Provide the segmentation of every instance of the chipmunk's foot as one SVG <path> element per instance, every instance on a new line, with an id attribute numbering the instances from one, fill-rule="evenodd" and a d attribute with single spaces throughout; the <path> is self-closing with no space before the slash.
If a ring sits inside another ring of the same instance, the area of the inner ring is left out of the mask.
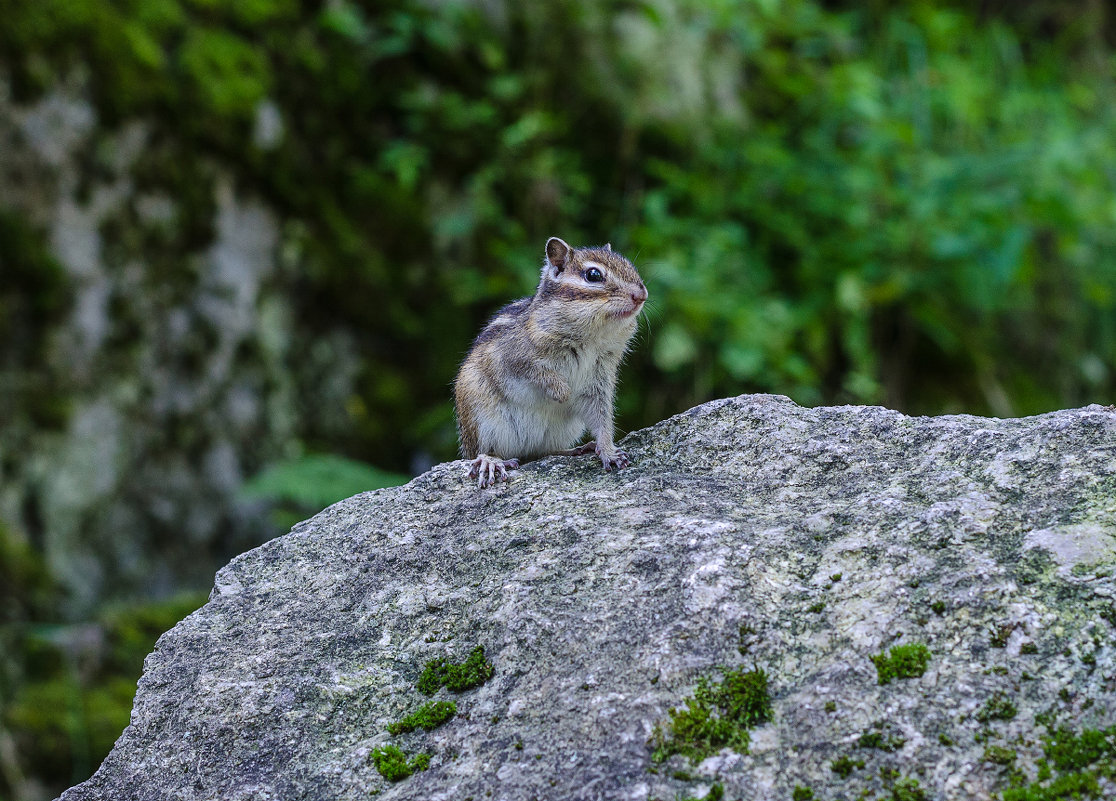
<path id="1" fill-rule="evenodd" d="M 594 449 L 595 454 L 601 459 L 605 471 L 610 471 L 614 469 L 622 469 L 630 466 L 631 462 L 626 453 L 618 449 L 613 448 L 611 451 L 605 451 L 598 446 Z"/>
<path id="2" fill-rule="evenodd" d="M 520 464 L 518 459 L 503 460 L 496 457 L 481 454 L 472 461 L 468 473 L 468 478 L 477 478 L 477 484 L 479 488 L 484 488 L 494 484 L 498 481 L 505 481 L 509 480 L 508 471 L 518 468 Z"/>
<path id="3" fill-rule="evenodd" d="M 580 456 L 593 453 L 596 453 L 596 444 L 594 440 L 577 447 L 557 452 L 557 455 L 568 456 Z"/>

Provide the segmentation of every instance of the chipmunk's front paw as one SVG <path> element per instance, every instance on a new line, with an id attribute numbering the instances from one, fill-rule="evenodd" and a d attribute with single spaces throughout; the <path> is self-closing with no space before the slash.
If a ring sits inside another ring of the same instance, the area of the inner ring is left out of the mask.
<path id="1" fill-rule="evenodd" d="M 509 480 L 508 471 L 518 468 L 520 464 L 518 459 L 503 460 L 496 457 L 481 454 L 472 461 L 467 476 L 471 478 L 477 478 L 477 484 L 479 488 L 485 488 L 499 481 L 505 481 Z"/>
<path id="2" fill-rule="evenodd" d="M 605 451 L 598 445 L 595 449 L 595 453 L 601 460 L 606 472 L 615 469 L 622 469 L 630 466 L 631 462 L 626 453 L 618 449 L 613 448 L 609 451 Z"/>

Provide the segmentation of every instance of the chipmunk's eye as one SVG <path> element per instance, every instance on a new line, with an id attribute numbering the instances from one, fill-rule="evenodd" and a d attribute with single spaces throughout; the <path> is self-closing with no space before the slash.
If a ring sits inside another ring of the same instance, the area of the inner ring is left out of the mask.
<path id="1" fill-rule="evenodd" d="M 601 270 L 595 267 L 587 269 L 584 275 L 585 275 L 585 279 L 590 282 L 604 282 L 604 276 Z"/>

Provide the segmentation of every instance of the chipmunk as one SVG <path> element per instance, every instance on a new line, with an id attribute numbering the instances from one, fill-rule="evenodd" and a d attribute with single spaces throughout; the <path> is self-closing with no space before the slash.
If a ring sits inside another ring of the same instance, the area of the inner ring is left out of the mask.
<path id="1" fill-rule="evenodd" d="M 534 295 L 502 307 L 476 338 L 455 379 L 455 408 L 462 457 L 472 460 L 467 474 L 483 488 L 504 479 L 523 462 L 553 454 L 574 456 L 595 453 L 607 471 L 630 466 L 629 457 L 614 446 L 614 395 L 619 365 L 637 328 L 637 317 L 649 294 L 633 264 L 608 246 L 575 249 L 555 236 L 547 241 L 540 281 Z M 595 441 L 574 447 L 587 428 Z"/>

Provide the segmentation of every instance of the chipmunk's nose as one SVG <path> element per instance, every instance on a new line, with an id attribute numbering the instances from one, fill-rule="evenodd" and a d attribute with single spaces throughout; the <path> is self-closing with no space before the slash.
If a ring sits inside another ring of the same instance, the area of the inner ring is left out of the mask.
<path id="1" fill-rule="evenodd" d="M 645 302 L 648 297 L 648 293 L 644 284 L 640 282 L 638 291 L 631 292 L 631 297 L 635 303 L 640 303 Z"/>

